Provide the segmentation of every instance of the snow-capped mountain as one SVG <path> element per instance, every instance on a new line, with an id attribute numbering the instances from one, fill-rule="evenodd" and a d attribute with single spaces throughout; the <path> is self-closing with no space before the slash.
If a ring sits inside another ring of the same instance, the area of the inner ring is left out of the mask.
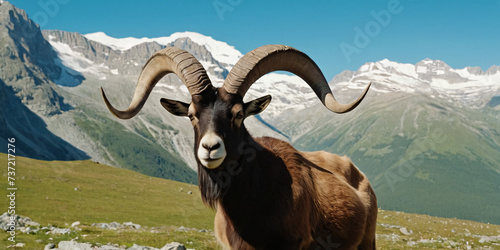
<path id="1" fill-rule="evenodd" d="M 206 69 L 214 85 L 221 86 L 225 78 L 236 62 L 242 57 L 242 53 L 232 46 L 208 36 L 193 32 L 178 32 L 166 37 L 152 38 L 113 38 L 102 32 L 93 33 L 82 36 L 78 34 L 72 34 L 68 36 L 79 36 L 95 46 L 104 48 L 101 52 L 91 52 L 102 55 L 98 56 L 88 56 L 88 51 L 82 51 L 82 47 L 61 37 L 60 31 L 45 32 L 46 36 L 54 48 L 59 54 L 63 64 L 69 68 L 81 73 L 87 72 L 93 74 L 103 81 L 109 75 L 125 75 L 133 78 L 137 76 L 142 66 L 151 54 L 160 49 L 169 46 L 176 46 L 190 51 L 202 64 Z M 393 62 L 386 59 L 378 62 L 367 63 L 354 72 L 346 71 L 335 77 L 330 83 L 334 90 L 355 90 L 346 92 L 346 102 L 355 97 L 358 92 L 365 88 L 367 82 L 373 82 L 372 91 L 380 94 L 403 91 L 409 93 L 417 92 L 439 98 L 446 98 L 464 105 L 483 106 L 500 93 L 500 67 L 492 66 L 488 71 L 484 72 L 479 68 L 454 69 L 442 61 L 426 59 L 414 64 L 406 64 Z M 317 104 L 317 98 L 305 82 L 297 76 L 277 73 L 271 73 L 260 78 L 249 91 L 246 100 L 269 94 L 273 95 L 273 102 L 262 116 L 266 119 L 275 119 L 282 113 L 288 110 L 300 110 Z M 190 99 L 187 90 L 182 84 L 172 85 L 163 81 L 155 90 L 155 92 L 175 97 Z"/>
<path id="2" fill-rule="evenodd" d="M 500 94 L 500 72 L 497 66 L 493 66 L 484 73 L 479 67 L 468 67 L 461 69 L 453 69 L 443 61 L 437 60 L 425 59 L 415 64 L 406 64 L 394 62 L 385 59 L 378 62 L 373 62 L 367 63 L 354 72 L 346 71 L 335 78 L 331 83 L 335 88 L 346 89 L 360 89 L 368 82 L 373 82 L 372 91 L 377 92 L 381 94 L 395 92 L 418 93 L 427 95 L 438 98 L 445 98 L 460 104 L 469 105 L 480 107 L 486 104 L 494 97 Z"/>
<path id="3" fill-rule="evenodd" d="M 137 79 L 142 67 L 147 60 L 155 51 L 168 46 L 176 46 L 186 50 L 193 54 L 205 68 L 214 86 L 220 87 L 229 72 L 242 55 L 238 50 L 224 42 L 217 41 L 208 36 L 192 32 L 179 32 L 167 37 L 153 38 L 112 38 L 101 32 L 84 35 L 59 31 L 44 31 L 45 36 L 59 55 L 63 65 L 81 74 L 87 74 L 102 80 L 106 80 L 110 77 L 119 75 Z M 289 109 L 298 110 L 316 104 L 317 100 L 315 95 L 305 82 L 297 76 L 275 73 L 271 73 L 260 78 L 250 90 L 245 98 L 250 99 L 270 94 L 274 97 L 272 104 L 262 116 L 266 119 L 277 117 L 279 113 Z M 166 79 L 158 84 L 154 92 L 173 98 L 190 99 L 187 88 L 179 82 L 173 84 Z M 74 86 L 74 84 L 65 84 L 68 78 L 64 77 L 58 83 L 65 86 Z M 71 71 L 70 75 L 76 73 Z"/>
<path id="4" fill-rule="evenodd" d="M 156 42 L 161 45 L 167 46 L 179 39 L 186 38 L 190 38 L 194 43 L 205 46 L 207 50 L 211 52 L 212 56 L 218 61 L 229 65 L 235 63 L 242 55 L 238 50 L 224 42 L 218 41 L 208 36 L 193 32 L 178 32 L 166 37 L 152 38 L 135 38 L 131 37 L 125 38 L 114 38 L 107 35 L 103 32 L 97 32 L 83 35 L 88 39 L 108 46 L 115 50 L 126 51 L 139 44 Z"/>

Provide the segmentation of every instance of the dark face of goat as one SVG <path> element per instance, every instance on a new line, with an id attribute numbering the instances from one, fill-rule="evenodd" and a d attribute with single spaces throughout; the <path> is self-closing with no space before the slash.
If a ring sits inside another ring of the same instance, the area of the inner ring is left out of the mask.
<path id="1" fill-rule="evenodd" d="M 191 104 L 189 104 L 178 101 L 165 99 L 161 99 L 161 103 L 164 108 L 171 113 L 178 116 L 186 116 L 190 119 L 194 129 L 195 141 L 194 149 L 197 162 L 208 169 L 215 169 L 224 165 L 225 162 L 236 161 L 242 156 L 238 149 L 247 136 L 249 136 L 243 122 L 246 117 L 260 113 L 267 107 L 271 100 L 271 96 L 269 95 L 244 103 L 241 96 L 237 94 L 229 94 L 224 89 L 212 88 L 199 95 L 193 95 Z"/>

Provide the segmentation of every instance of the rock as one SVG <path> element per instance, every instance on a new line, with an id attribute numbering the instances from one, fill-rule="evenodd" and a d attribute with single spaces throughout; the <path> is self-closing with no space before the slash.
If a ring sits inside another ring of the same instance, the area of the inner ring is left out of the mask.
<path id="1" fill-rule="evenodd" d="M 40 229 L 39 228 L 29 227 L 20 227 L 19 230 L 24 233 L 29 234 L 33 232 L 33 233 L 37 233 Z"/>
<path id="2" fill-rule="evenodd" d="M 36 222 L 32 221 L 30 221 L 32 220 L 26 217 L 26 218 L 29 220 L 24 222 L 25 226 L 38 227 L 40 226 L 40 224 Z"/>
<path id="3" fill-rule="evenodd" d="M 172 242 L 167 244 L 159 250 L 186 250 L 185 246 L 181 244 L 176 242 Z"/>
<path id="4" fill-rule="evenodd" d="M 93 250 L 92 245 L 88 243 L 79 243 L 73 240 L 69 241 L 62 241 L 58 244 L 58 248 L 56 249 L 63 250 Z"/>
<path id="5" fill-rule="evenodd" d="M 54 243 L 51 243 L 47 244 L 44 248 L 44 250 L 54 249 L 56 246 Z"/>
<path id="6" fill-rule="evenodd" d="M 80 223 L 81 222 L 77 221 L 73 223 L 72 222 L 71 227 L 76 227 L 80 225 Z"/>
<path id="7" fill-rule="evenodd" d="M 188 194 L 193 194 L 193 192 L 192 191 L 188 191 L 187 195 Z"/>
<path id="8" fill-rule="evenodd" d="M 411 241 L 411 240 L 407 242 L 407 246 L 410 246 L 411 247 L 416 245 L 417 243 L 415 241 Z"/>
<path id="9" fill-rule="evenodd" d="M 92 226 L 103 229 L 107 229 L 109 228 L 109 224 L 107 223 L 94 223 L 90 225 Z"/>
<path id="10" fill-rule="evenodd" d="M 138 245 L 134 244 L 133 246 L 127 249 L 128 250 L 158 250 L 158 248 L 143 246 Z"/>
<path id="11" fill-rule="evenodd" d="M 385 228 L 392 228 L 390 229 L 394 228 L 398 229 L 402 227 L 401 226 L 388 224 L 382 223 L 379 224 L 379 225 Z"/>
<path id="12" fill-rule="evenodd" d="M 115 230 L 121 227 L 121 224 L 117 222 L 113 222 L 109 223 L 109 229 L 114 230 Z"/>
<path id="13" fill-rule="evenodd" d="M 67 234 L 71 233 L 71 230 L 66 228 L 53 228 L 50 232 L 50 234 Z"/>
<path id="14" fill-rule="evenodd" d="M 6 231 L 9 230 L 10 226 L 9 224 L 13 221 L 15 222 L 15 228 L 18 229 L 26 227 L 38 227 L 41 225 L 40 224 L 31 220 L 30 218 L 18 215 L 11 215 L 7 213 L 5 213 L 0 216 L 0 228 Z"/>
<path id="15" fill-rule="evenodd" d="M 17 243 L 17 245 L 16 243 L 14 247 L 17 248 L 21 248 L 25 246 L 25 243 Z"/>
<path id="16" fill-rule="evenodd" d="M 136 229 L 140 229 L 141 227 L 141 225 L 132 223 L 133 222 L 126 222 L 122 224 L 125 226 L 130 227 Z"/>
<path id="17" fill-rule="evenodd" d="M 98 228 L 105 229 L 114 230 L 131 228 L 134 229 L 139 229 L 142 227 L 141 225 L 130 222 L 126 222 L 122 224 L 121 224 L 117 222 L 113 222 L 109 223 L 94 223 L 90 225 Z"/>
<path id="18" fill-rule="evenodd" d="M 180 232 L 187 232 L 191 230 L 183 226 L 180 226 L 180 227 L 175 230 L 175 231 Z"/>
<path id="19" fill-rule="evenodd" d="M 408 229 L 405 227 L 401 227 L 400 230 L 401 233 L 405 235 L 411 235 L 412 233 L 411 229 L 409 232 Z"/>
<path id="20" fill-rule="evenodd" d="M 125 247 L 121 248 L 120 247 L 108 244 L 107 245 L 101 246 L 97 249 L 100 250 L 118 250 L 125 249 Z"/>
<path id="21" fill-rule="evenodd" d="M 479 243 L 486 243 L 492 241 L 500 241 L 500 235 L 496 236 L 481 236 L 481 240 L 480 238 Z"/>

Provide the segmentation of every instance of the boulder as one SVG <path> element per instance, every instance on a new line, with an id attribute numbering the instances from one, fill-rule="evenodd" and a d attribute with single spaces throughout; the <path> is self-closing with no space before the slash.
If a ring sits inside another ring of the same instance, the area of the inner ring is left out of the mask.
<path id="1" fill-rule="evenodd" d="M 87 243 L 79 243 L 73 240 L 69 241 L 62 241 L 58 244 L 58 248 L 55 249 L 64 250 L 92 250 L 94 249 L 91 244 Z"/>
<path id="2" fill-rule="evenodd" d="M 411 235 L 413 233 L 410 229 L 409 231 L 406 227 L 401 227 L 400 230 L 401 233 L 405 235 Z"/>

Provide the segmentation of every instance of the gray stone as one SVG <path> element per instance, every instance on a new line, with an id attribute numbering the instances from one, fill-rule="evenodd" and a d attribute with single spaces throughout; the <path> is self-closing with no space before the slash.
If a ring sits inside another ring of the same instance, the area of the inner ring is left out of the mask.
<path id="1" fill-rule="evenodd" d="M 186 232 L 190 231 L 190 229 L 183 226 L 180 226 L 180 227 L 175 230 L 175 231 L 182 232 Z"/>
<path id="2" fill-rule="evenodd" d="M 411 235 L 412 233 L 411 229 L 409 232 L 408 229 L 405 227 L 401 227 L 400 230 L 401 233 L 405 235 Z"/>
<path id="3" fill-rule="evenodd" d="M 30 218 L 18 215 L 11 215 L 7 213 L 5 213 L 0 216 L 0 228 L 6 231 L 9 230 L 10 225 L 8 224 L 11 223 L 11 216 L 14 220 L 15 224 L 15 228 L 21 230 L 21 228 L 30 227 L 38 227 L 41 225 L 40 224 L 31 220 Z M 27 229 L 22 229 L 25 230 Z"/>
<path id="4" fill-rule="evenodd" d="M 141 225 L 132 223 L 133 222 L 126 222 L 122 224 L 125 226 L 130 227 L 136 229 L 140 229 L 141 227 Z"/>
<path id="5" fill-rule="evenodd" d="M 109 224 L 107 223 L 94 223 L 90 225 L 92 226 L 103 229 L 107 229 L 109 228 Z"/>
<path id="6" fill-rule="evenodd" d="M 481 240 L 480 238 L 479 243 L 486 243 L 492 241 L 500 241 L 500 235 L 496 236 L 481 236 Z"/>
<path id="7" fill-rule="evenodd" d="M 52 234 L 67 234 L 71 233 L 71 230 L 66 228 L 54 228 L 49 232 Z"/>
<path id="8" fill-rule="evenodd" d="M 69 241 L 62 241 L 58 244 L 58 248 L 56 249 L 63 250 L 93 250 L 92 245 L 88 243 L 79 243 L 73 240 Z"/>
<path id="9" fill-rule="evenodd" d="M 133 246 L 127 249 L 128 250 L 158 250 L 158 248 L 151 247 L 138 245 L 134 244 Z"/>
<path id="10" fill-rule="evenodd" d="M 167 243 L 164 247 L 163 247 L 159 250 L 186 250 L 185 246 L 177 242 Z"/>

